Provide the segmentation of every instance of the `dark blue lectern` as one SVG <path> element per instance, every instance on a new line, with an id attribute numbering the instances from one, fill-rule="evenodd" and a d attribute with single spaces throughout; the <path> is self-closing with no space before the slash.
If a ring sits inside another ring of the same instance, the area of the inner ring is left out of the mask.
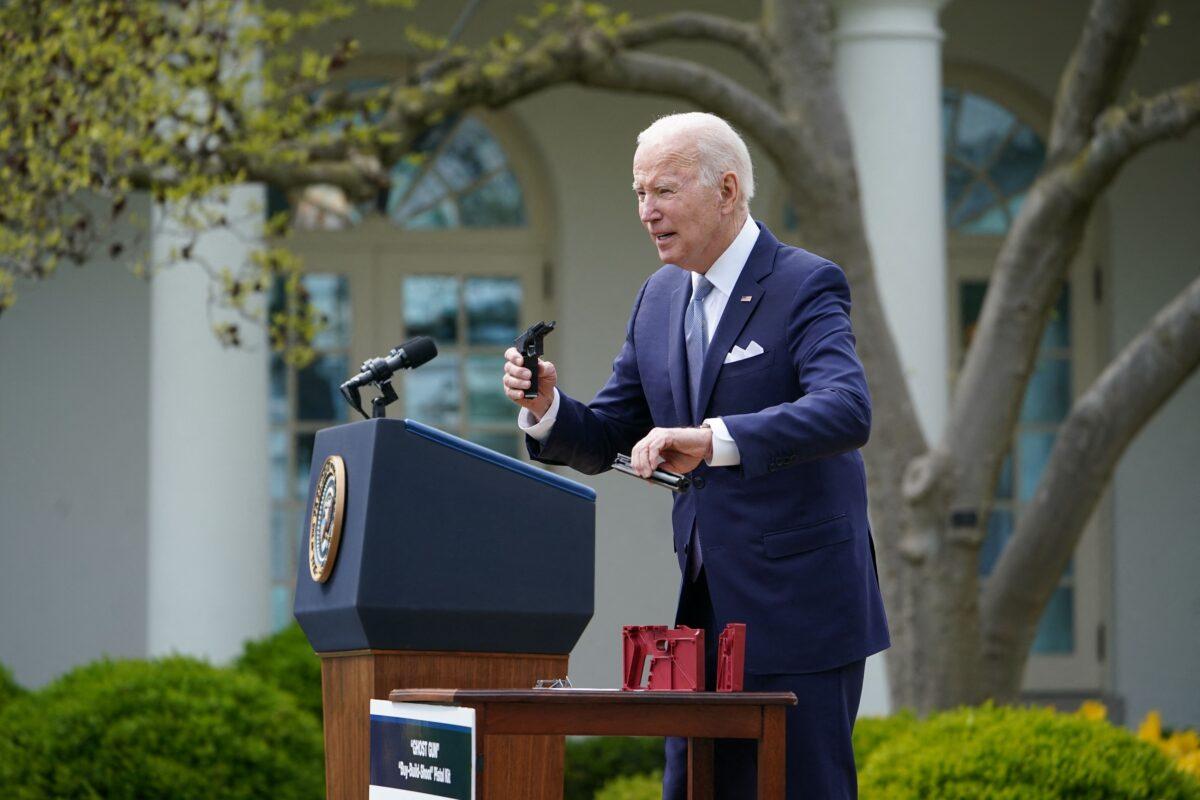
<path id="1" fill-rule="evenodd" d="M 565 677 L 568 655 L 593 614 L 595 493 L 590 488 L 411 420 L 373 419 L 323 430 L 316 435 L 308 497 L 317 499 L 315 557 L 310 557 L 310 530 L 300 545 L 294 614 L 322 661 L 328 797 L 366 799 L 369 780 L 369 700 L 403 688 L 531 688 L 538 679 Z M 491 797 L 559 797 L 562 785 L 561 737 L 504 737 L 496 753 L 484 752 L 485 778 Z M 486 775 L 487 763 L 514 766 L 511 787 L 503 775 Z M 341 459 L 339 484 L 326 464 Z M 328 532 L 341 528 L 332 543 Z"/>

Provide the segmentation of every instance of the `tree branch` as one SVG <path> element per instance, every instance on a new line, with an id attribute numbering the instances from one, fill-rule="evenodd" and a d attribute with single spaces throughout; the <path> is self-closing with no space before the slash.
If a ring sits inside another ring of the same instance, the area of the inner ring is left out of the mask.
<path id="1" fill-rule="evenodd" d="M 588 60 L 580 71 L 578 82 L 588 86 L 639 93 L 666 95 L 685 100 L 723 117 L 759 143 L 781 170 L 796 156 L 792 131 L 778 111 L 758 95 L 714 69 L 680 59 L 640 52 L 618 52 L 607 58 Z"/>
<path id="2" fill-rule="evenodd" d="M 1048 162 L 1053 163 L 1081 149 L 1091 134 L 1093 124 L 1102 110 L 1112 103 L 1136 56 L 1149 18 L 1156 4 L 1156 0 L 1094 0 L 1076 46 L 1062 75 L 1056 98 L 1048 147 Z"/>
<path id="3" fill-rule="evenodd" d="M 1120 108 L 1109 109 L 1102 117 L 1094 136 L 1074 158 L 1042 173 L 1030 190 L 997 259 L 975 337 L 969 350 L 951 406 L 951 414 L 943 447 L 953 455 L 954 468 L 959 477 L 953 501 L 955 508 L 973 510 L 980 525 L 969 532 L 974 539 L 981 539 L 991 495 L 1048 316 L 1082 238 L 1084 226 L 1097 198 L 1135 154 L 1156 141 L 1186 133 L 1200 122 L 1200 80 Z"/>
<path id="4" fill-rule="evenodd" d="M 619 31 L 616 38 L 619 43 L 627 47 L 633 48 L 675 39 L 682 40 L 705 40 L 729 46 L 739 51 L 769 76 L 773 75 L 773 60 L 771 51 L 759 26 L 718 15 L 696 12 L 678 12 L 647 20 L 630 23 Z"/>
<path id="5" fill-rule="evenodd" d="M 1127 346 L 1077 402 L 1059 430 L 1047 466 L 1032 500 L 1023 510 L 1016 529 L 986 583 L 981 600 L 985 660 L 1007 666 L 1014 657 L 1024 659 L 1033 640 L 1040 615 L 1053 592 L 1117 464 L 1130 442 L 1200 364 L 1200 278 L 1195 279 Z M 1020 677 L 1020 669 L 998 669 L 996 673 Z"/>
<path id="6" fill-rule="evenodd" d="M 1102 191 L 1127 161 L 1147 146 L 1167 138 L 1181 137 L 1200 122 L 1200 80 L 1195 80 L 1148 98 L 1109 108 L 1101 116 L 1097 123 L 1095 133 L 1074 161 L 1075 168 L 1065 172 L 1064 188 L 1075 194 L 1094 193 Z"/>

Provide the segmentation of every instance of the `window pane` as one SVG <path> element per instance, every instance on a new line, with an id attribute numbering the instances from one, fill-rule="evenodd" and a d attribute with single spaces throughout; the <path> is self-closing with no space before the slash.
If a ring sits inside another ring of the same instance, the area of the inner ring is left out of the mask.
<path id="1" fill-rule="evenodd" d="M 269 377 L 269 421 L 273 424 L 283 424 L 287 422 L 290 410 L 290 406 L 287 391 L 287 378 L 288 370 L 286 364 L 280 355 L 273 353 L 270 358 Z"/>
<path id="2" fill-rule="evenodd" d="M 1064 419 L 1071 406 L 1071 386 L 1070 361 L 1063 359 L 1040 359 L 1027 386 L 1021 410 L 1021 422 L 1056 423 Z"/>
<path id="3" fill-rule="evenodd" d="M 995 508 L 989 515 L 987 531 L 979 553 L 979 575 L 985 576 L 991 573 L 1003 549 L 1006 545 L 1012 533 L 1014 523 L 1012 511 Z"/>
<path id="4" fill-rule="evenodd" d="M 271 548 L 271 561 L 272 581 L 278 583 L 290 582 L 295 572 L 297 547 L 302 538 L 301 531 L 303 526 L 298 513 L 292 508 L 277 505 L 272 509 L 271 528 L 272 535 Z"/>
<path id="5" fill-rule="evenodd" d="M 966 93 L 963 97 L 959 116 L 954 155 L 980 168 L 985 166 L 990 156 L 1007 134 L 1015 119 L 1012 114 L 997 104 L 977 95 Z"/>
<path id="6" fill-rule="evenodd" d="M 1043 145 L 1034 131 L 1026 125 L 1020 125 L 1017 131 L 1005 147 L 988 172 L 991 179 L 1005 196 L 1011 196 L 1022 192 L 1030 186 L 1042 165 L 1045 155 Z"/>
<path id="7" fill-rule="evenodd" d="M 438 172 L 455 191 L 461 191 L 484 176 L 505 166 L 505 157 L 502 150 L 484 126 L 474 118 L 467 118 L 459 127 L 450 143 L 438 158 L 435 166 Z"/>
<path id="8" fill-rule="evenodd" d="M 404 279 L 404 321 L 408 336 L 428 335 L 440 344 L 453 344 L 457 342 L 458 281 L 455 277 L 435 276 L 415 276 Z"/>
<path id="9" fill-rule="evenodd" d="M 271 590 L 272 625 L 275 630 L 283 629 L 293 621 L 293 590 L 290 584 L 273 586 Z"/>
<path id="10" fill-rule="evenodd" d="M 966 197 L 960 206 L 953 211 L 948 225 L 952 228 L 957 228 L 979 215 L 996 203 L 997 199 L 993 192 L 981 182 L 977 181 L 968 188 Z"/>
<path id="11" fill-rule="evenodd" d="M 1055 590 L 1043 614 L 1033 646 L 1033 652 L 1039 654 L 1068 654 L 1074 651 L 1073 620 L 1073 588 L 1064 586 Z"/>
<path id="12" fill-rule="evenodd" d="M 1008 229 L 1009 221 L 1005 208 L 1002 204 L 993 206 L 983 214 L 970 221 L 965 223 L 958 228 L 960 232 L 972 234 L 991 235 L 1001 235 Z"/>
<path id="13" fill-rule="evenodd" d="M 517 227 L 525 224 L 523 200 L 520 186 L 513 174 L 506 170 L 463 197 L 459 201 L 463 225 L 470 227 Z"/>
<path id="14" fill-rule="evenodd" d="M 326 274 L 309 274 L 304 277 L 303 282 L 315 310 L 324 318 L 325 326 L 314 338 L 313 345 L 319 349 L 331 349 L 348 347 L 350 343 L 350 322 L 351 316 L 349 290 L 349 282 L 345 276 Z"/>
<path id="15" fill-rule="evenodd" d="M 308 497 L 309 478 L 315 437 L 315 433 L 304 433 L 296 435 L 295 442 L 294 483 L 294 497 L 307 503 Z"/>
<path id="16" fill-rule="evenodd" d="M 418 370 L 407 371 L 404 376 L 405 384 L 406 416 L 427 424 L 447 430 L 452 430 L 458 426 L 460 418 L 460 408 L 459 356 L 444 353 L 439 358 L 424 365 Z"/>
<path id="17" fill-rule="evenodd" d="M 518 334 L 518 319 L 521 302 L 521 285 L 516 278 L 470 278 L 466 281 L 465 296 L 468 330 L 468 340 L 470 344 L 497 345 L 511 345 Z"/>
<path id="18" fill-rule="evenodd" d="M 945 189 L 945 211 L 947 215 L 954 209 L 973 177 L 972 173 L 962 165 L 953 161 L 949 161 L 946 166 Z"/>
<path id="19" fill-rule="evenodd" d="M 270 431 L 268 438 L 270 463 L 270 494 L 272 499 L 281 500 L 287 497 L 288 477 L 290 473 L 288 458 L 288 435 L 286 431 L 280 430 Z"/>
<path id="20" fill-rule="evenodd" d="M 416 187 L 404 202 L 398 207 L 392 204 L 399 202 L 400 196 L 394 196 L 387 209 L 387 213 L 394 221 L 403 222 L 416 213 L 434 206 L 447 195 L 448 190 L 444 183 L 431 172 L 427 171 Z"/>
<path id="21" fill-rule="evenodd" d="M 1055 432 L 1025 431 L 1018 435 L 1019 491 L 1019 500 L 1023 505 L 1032 499 L 1052 449 L 1055 436 Z"/>
<path id="22" fill-rule="evenodd" d="M 495 451 L 515 458 L 519 458 L 518 449 L 520 440 L 517 434 L 513 433 L 479 432 L 471 432 L 467 438 L 476 443 Z"/>
<path id="23" fill-rule="evenodd" d="M 423 171 L 426 159 L 417 154 L 409 154 L 398 161 L 392 168 L 390 172 L 390 184 L 383 207 L 384 212 L 389 214 L 401 204 L 416 177 Z"/>
<path id="24" fill-rule="evenodd" d="M 517 409 L 505 394 L 501 381 L 504 361 L 501 355 L 474 355 L 467 358 L 468 419 L 470 423 L 505 422 L 513 422 Z"/>
<path id="25" fill-rule="evenodd" d="M 448 198 L 443 200 L 436 206 L 403 220 L 403 227 L 410 230 L 431 229 L 440 229 L 456 227 L 460 225 L 458 208 L 452 200 Z"/>
<path id="26" fill-rule="evenodd" d="M 298 420 L 342 421 L 346 419 L 348 408 L 339 391 L 340 384 L 351 376 L 348 358 L 342 355 L 323 355 L 317 357 L 309 366 L 297 372 L 297 391 L 298 409 L 297 416 Z"/>

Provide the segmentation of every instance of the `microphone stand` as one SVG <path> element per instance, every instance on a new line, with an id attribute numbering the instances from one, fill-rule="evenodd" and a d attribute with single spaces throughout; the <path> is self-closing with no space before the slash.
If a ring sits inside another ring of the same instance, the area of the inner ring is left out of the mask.
<path id="1" fill-rule="evenodd" d="M 386 418 L 386 406 L 399 399 L 397 394 L 393 388 L 390 379 L 377 384 L 381 391 L 381 395 L 372 399 L 372 419 L 378 419 Z"/>

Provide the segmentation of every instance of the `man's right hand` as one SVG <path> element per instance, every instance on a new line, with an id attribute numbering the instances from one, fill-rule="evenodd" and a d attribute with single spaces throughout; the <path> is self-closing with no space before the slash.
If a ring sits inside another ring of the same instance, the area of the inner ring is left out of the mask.
<path id="1" fill-rule="evenodd" d="M 533 399 L 525 399 L 524 392 L 531 384 L 531 371 L 524 367 L 524 356 L 514 347 L 510 347 L 505 353 L 505 360 L 503 382 L 507 396 L 516 404 L 529 410 L 535 420 L 540 420 L 552 405 L 556 383 L 556 369 L 552 362 L 539 358 L 539 373 L 538 396 Z"/>

